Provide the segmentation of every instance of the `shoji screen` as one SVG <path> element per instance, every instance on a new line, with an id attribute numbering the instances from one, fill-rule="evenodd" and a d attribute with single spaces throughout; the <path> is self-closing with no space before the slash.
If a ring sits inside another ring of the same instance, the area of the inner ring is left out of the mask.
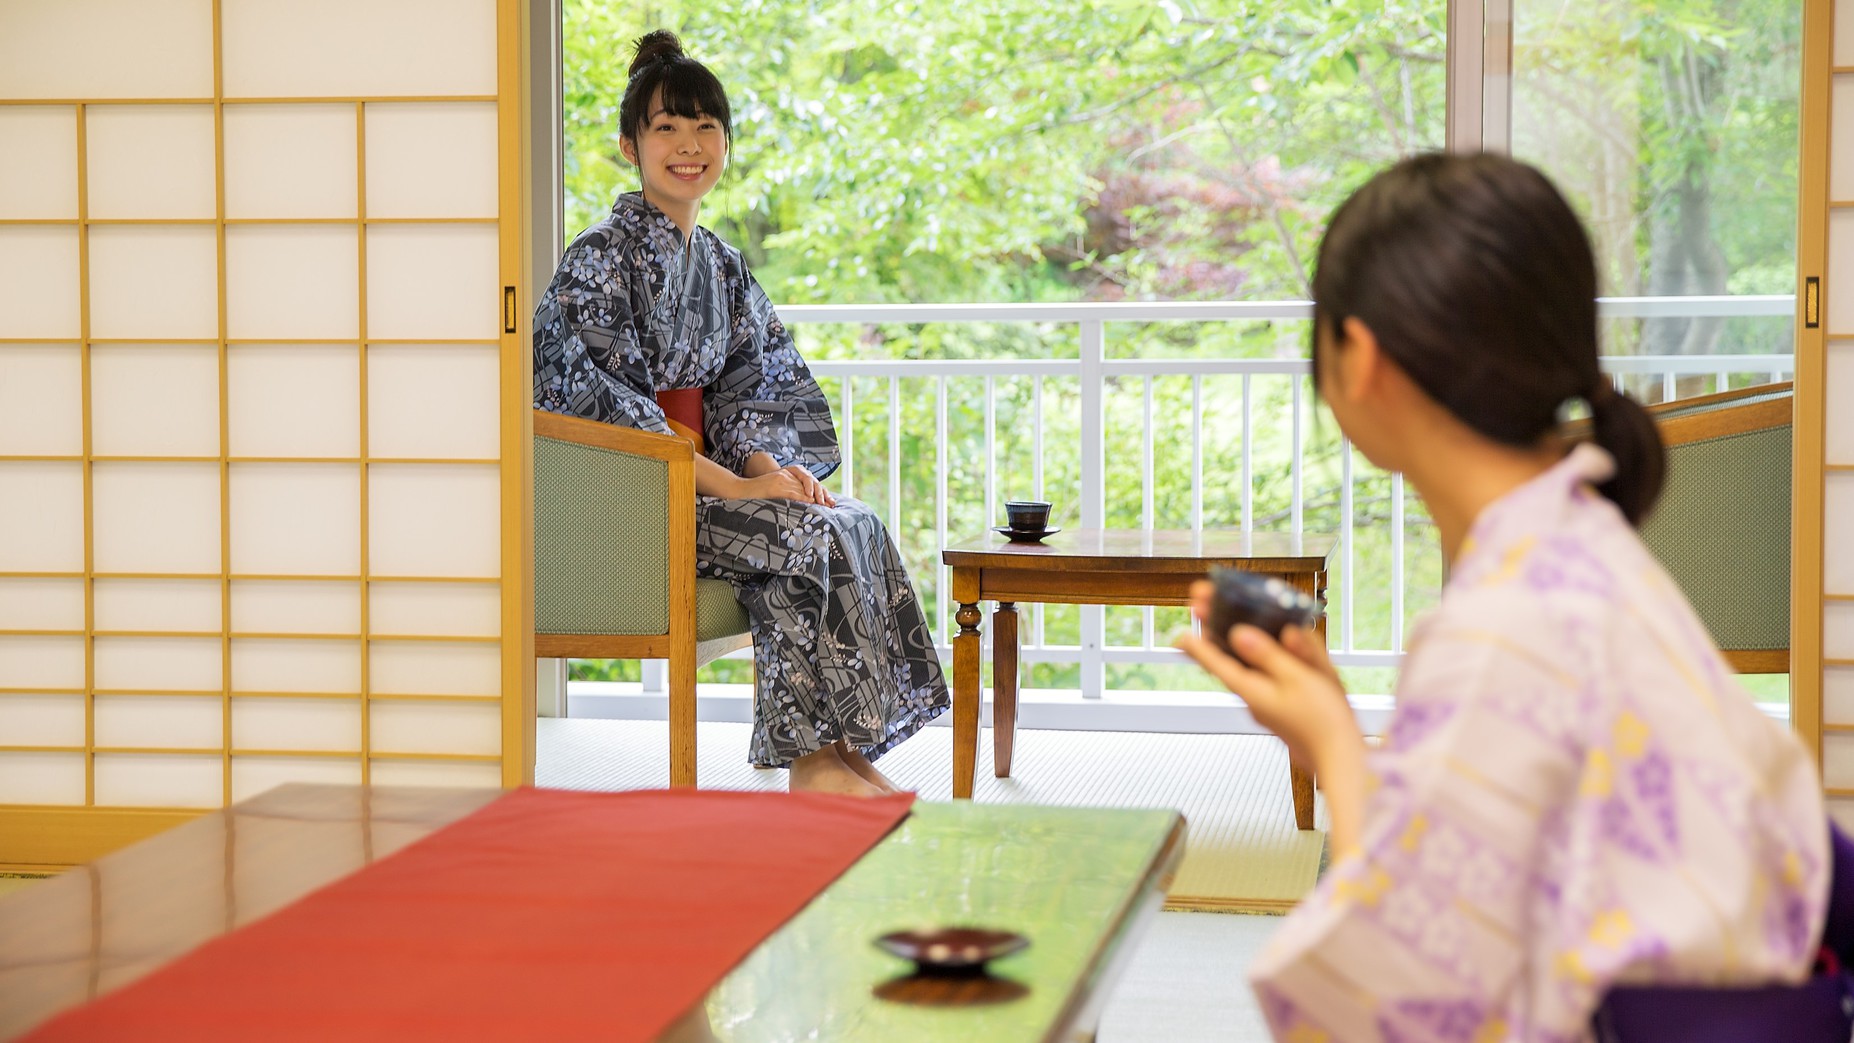
<path id="1" fill-rule="evenodd" d="M 514 0 L 14 0 L 0 7 L 0 445 L 0 806 L 197 809 L 240 799 L 286 780 L 495 785 L 521 778 L 521 684 L 521 531 L 523 358 L 503 289 L 518 282 L 518 51 Z"/>
<path id="2" fill-rule="evenodd" d="M 1818 0 L 1806 6 L 1802 186 L 1801 275 L 1819 279 L 1819 289 L 1802 288 L 1804 320 L 1799 326 L 1797 456 L 1798 605 L 1797 666 L 1799 698 L 1806 688 L 1820 694 L 1823 773 L 1835 813 L 1844 825 L 1854 829 L 1854 0 Z M 1812 291 L 1820 314 L 1809 315 Z"/>

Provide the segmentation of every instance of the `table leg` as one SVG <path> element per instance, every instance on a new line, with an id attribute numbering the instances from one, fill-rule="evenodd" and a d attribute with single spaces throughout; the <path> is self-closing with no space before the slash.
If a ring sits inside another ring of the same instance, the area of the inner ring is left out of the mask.
<path id="1" fill-rule="evenodd" d="M 1290 783 L 1297 829 L 1313 830 L 1315 805 L 1313 774 L 1297 765 L 1290 763 Z M 1324 608 L 1326 583 L 1326 572 L 1322 570 L 1311 573 L 1301 573 L 1288 577 L 1291 583 L 1301 591 L 1310 595 Z M 1323 644 L 1326 640 L 1326 618 L 1323 610 L 1315 625 L 1315 632 Z"/>
<path id="2" fill-rule="evenodd" d="M 1313 774 L 1290 762 L 1290 779 L 1294 810 L 1297 828 L 1301 830 L 1310 830 L 1314 828 L 1314 811 L 1315 803 Z"/>
<path id="3" fill-rule="evenodd" d="M 982 688 L 980 669 L 981 645 L 978 627 L 983 615 L 975 602 L 960 602 L 955 618 L 960 628 L 953 640 L 953 798 L 970 799 L 974 791 Z"/>
<path id="4" fill-rule="evenodd" d="M 1018 616 L 1013 602 L 999 602 L 993 616 L 994 685 L 993 731 L 994 735 L 994 775 L 999 778 L 1009 778 L 1014 744 L 1019 676 L 1018 661 Z"/>

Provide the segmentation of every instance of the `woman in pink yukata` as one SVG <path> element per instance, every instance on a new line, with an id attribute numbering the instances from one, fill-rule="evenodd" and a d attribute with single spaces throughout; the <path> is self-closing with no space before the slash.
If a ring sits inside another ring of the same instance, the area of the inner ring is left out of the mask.
<path id="1" fill-rule="evenodd" d="M 1231 630 L 1235 659 L 1197 636 L 1178 643 L 1238 695 L 1322 782 L 1334 861 L 1329 872 L 1265 947 L 1249 974 L 1278 1041 L 1567 1041 L 1593 1038 L 1593 1016 L 1611 990 L 1631 986 L 1744 986 L 1803 981 L 1822 941 L 1832 855 L 1819 778 L 1799 741 L 1750 702 L 1681 593 L 1635 534 L 1661 487 L 1665 453 L 1650 416 L 1599 372 L 1595 270 L 1588 238 L 1565 200 L 1537 170 L 1500 156 L 1423 155 L 1379 174 L 1336 210 L 1317 257 L 1313 354 L 1315 383 L 1342 431 L 1376 466 L 1406 475 L 1435 519 L 1449 572 L 1439 607 L 1414 630 L 1383 745 L 1368 750 L 1320 641 L 1298 628 L 1277 640 L 1251 626 Z M 1557 424 L 1568 404 L 1588 405 L 1596 437 L 1569 450 Z M 1208 583 L 1194 591 L 1198 618 L 1208 618 Z"/>

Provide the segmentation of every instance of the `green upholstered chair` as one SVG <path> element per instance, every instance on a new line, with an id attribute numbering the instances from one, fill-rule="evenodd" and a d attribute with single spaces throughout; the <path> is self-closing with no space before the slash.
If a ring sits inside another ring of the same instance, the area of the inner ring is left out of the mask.
<path id="1" fill-rule="evenodd" d="M 1792 384 L 1779 383 L 1674 402 L 1651 408 L 1668 449 L 1668 473 L 1662 496 L 1642 529 L 1643 539 L 1679 583 L 1729 662 L 1741 673 L 1789 672 L 1791 531 Z"/>
<path id="2" fill-rule="evenodd" d="M 627 658 L 668 660 L 668 708 L 671 786 L 696 785 L 696 670 L 704 662 L 750 644 L 749 621 L 728 583 L 695 578 L 694 447 L 690 441 L 537 410 L 534 414 L 534 543 L 535 653 L 538 658 Z"/>

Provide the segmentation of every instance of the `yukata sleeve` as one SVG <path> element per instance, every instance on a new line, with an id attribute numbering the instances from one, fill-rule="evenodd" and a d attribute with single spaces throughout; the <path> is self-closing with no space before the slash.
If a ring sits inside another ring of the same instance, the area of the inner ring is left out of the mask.
<path id="1" fill-rule="evenodd" d="M 1503 687 L 1518 701 L 1566 698 L 1549 671 L 1495 644 L 1438 635 L 1411 654 L 1385 744 L 1370 756 L 1370 785 L 1359 848 L 1341 858 L 1275 934 L 1250 969 L 1250 979 L 1275 1039 L 1344 1041 L 1553 1039 L 1528 1010 L 1532 897 L 1542 884 L 1539 837 L 1554 798 L 1576 779 L 1559 747 L 1488 697 Z M 1582 1038 L 1573 1024 L 1564 1039 Z"/>
<path id="2" fill-rule="evenodd" d="M 581 242 L 568 249 L 536 312 L 533 339 L 534 399 L 536 408 L 664 434 L 672 433 L 655 398 L 648 358 L 640 343 L 618 252 L 601 244 Z"/>
<path id="3" fill-rule="evenodd" d="M 735 257 L 724 262 L 730 317 L 727 359 L 719 377 L 709 385 L 704 396 L 704 428 L 712 459 L 739 474 L 750 456 L 761 451 L 770 454 L 781 466 L 799 464 L 822 480 L 839 466 L 839 451 L 829 404 L 763 290 Z"/>

